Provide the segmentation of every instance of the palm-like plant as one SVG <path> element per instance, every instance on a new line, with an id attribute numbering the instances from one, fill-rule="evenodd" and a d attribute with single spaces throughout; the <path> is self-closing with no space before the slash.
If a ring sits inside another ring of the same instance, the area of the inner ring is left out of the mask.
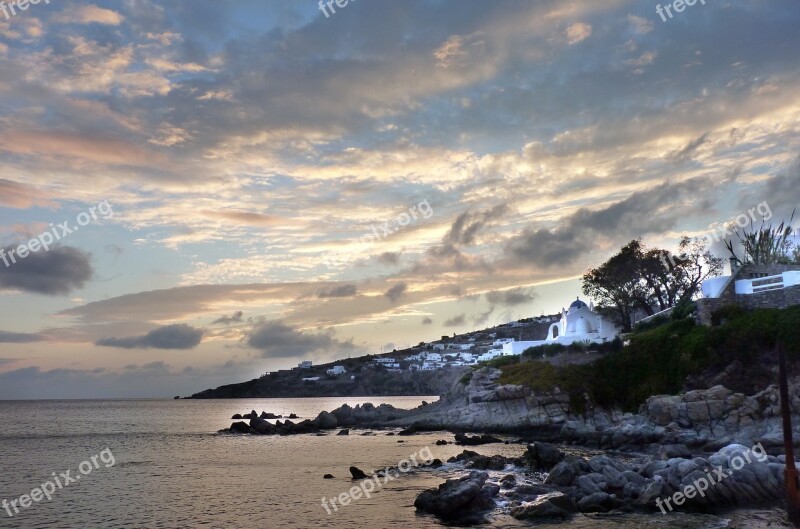
<path id="1" fill-rule="evenodd" d="M 775 227 L 763 220 L 760 229 L 753 231 L 744 231 L 734 230 L 743 250 L 743 257 L 739 257 L 734 248 L 733 240 L 726 240 L 725 245 L 734 260 L 741 265 L 752 264 L 756 265 L 789 264 L 796 260 L 798 253 L 798 249 L 791 240 L 792 230 L 791 225 L 795 212 L 794 210 L 788 224 L 784 222 Z"/>

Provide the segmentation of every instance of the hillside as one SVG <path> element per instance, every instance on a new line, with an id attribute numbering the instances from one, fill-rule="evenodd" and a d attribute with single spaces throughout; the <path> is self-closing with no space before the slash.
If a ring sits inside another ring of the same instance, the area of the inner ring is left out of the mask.
<path id="1" fill-rule="evenodd" d="M 520 340 L 533 340 L 545 338 L 554 315 L 541 318 L 530 318 L 511 323 L 454 336 L 442 336 L 440 340 L 428 343 L 422 342 L 416 346 L 381 355 L 368 355 L 361 357 L 346 359 L 302 369 L 282 370 L 265 374 L 260 378 L 207 390 L 194 394 L 189 398 L 200 399 L 226 398 L 382 396 L 440 395 L 447 392 L 469 369 L 462 365 L 448 365 L 443 368 L 429 371 L 411 371 L 413 355 L 426 351 L 439 350 L 444 358 L 456 354 L 456 350 L 447 349 L 460 343 L 472 344 L 474 352 L 483 352 L 489 350 L 495 340 L 509 338 Z M 375 364 L 377 359 L 395 359 L 399 367 L 391 370 Z M 335 366 L 342 366 L 347 371 L 340 375 L 329 375 L 327 371 Z"/>

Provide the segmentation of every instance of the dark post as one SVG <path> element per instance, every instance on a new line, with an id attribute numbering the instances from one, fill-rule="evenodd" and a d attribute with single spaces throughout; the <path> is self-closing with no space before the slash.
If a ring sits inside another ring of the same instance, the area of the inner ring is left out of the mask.
<path id="1" fill-rule="evenodd" d="M 798 474 L 795 464 L 791 415 L 791 407 L 788 390 L 786 359 L 782 343 L 778 342 L 777 346 L 779 361 L 779 378 L 784 440 L 784 444 L 786 459 L 785 481 L 787 505 L 787 511 L 790 522 L 796 527 L 800 527 L 800 494 L 798 482 Z"/>

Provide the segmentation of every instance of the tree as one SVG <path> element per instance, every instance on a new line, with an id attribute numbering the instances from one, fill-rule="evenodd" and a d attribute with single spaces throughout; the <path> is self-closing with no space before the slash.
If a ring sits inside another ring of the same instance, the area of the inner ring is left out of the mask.
<path id="1" fill-rule="evenodd" d="M 639 239 L 631 241 L 603 265 L 586 273 L 583 277 L 583 293 L 598 301 L 598 311 L 610 313 L 625 331 L 630 331 L 633 312 L 638 308 L 649 315 L 676 306 L 679 302 L 692 299 L 700 290 L 702 282 L 709 277 L 719 275 L 722 270 L 722 259 L 715 257 L 709 250 L 705 239 L 694 239 L 684 236 L 679 243 L 680 256 L 675 257 L 666 250 L 655 248 L 648 250 Z"/>

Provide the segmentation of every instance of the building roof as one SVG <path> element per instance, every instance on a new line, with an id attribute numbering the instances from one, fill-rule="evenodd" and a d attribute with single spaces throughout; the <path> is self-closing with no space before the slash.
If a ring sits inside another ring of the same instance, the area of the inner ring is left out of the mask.
<path id="1" fill-rule="evenodd" d="M 585 307 L 587 307 L 586 303 L 585 303 L 578 298 L 570 306 L 570 308 L 575 308 L 579 309 Z"/>

